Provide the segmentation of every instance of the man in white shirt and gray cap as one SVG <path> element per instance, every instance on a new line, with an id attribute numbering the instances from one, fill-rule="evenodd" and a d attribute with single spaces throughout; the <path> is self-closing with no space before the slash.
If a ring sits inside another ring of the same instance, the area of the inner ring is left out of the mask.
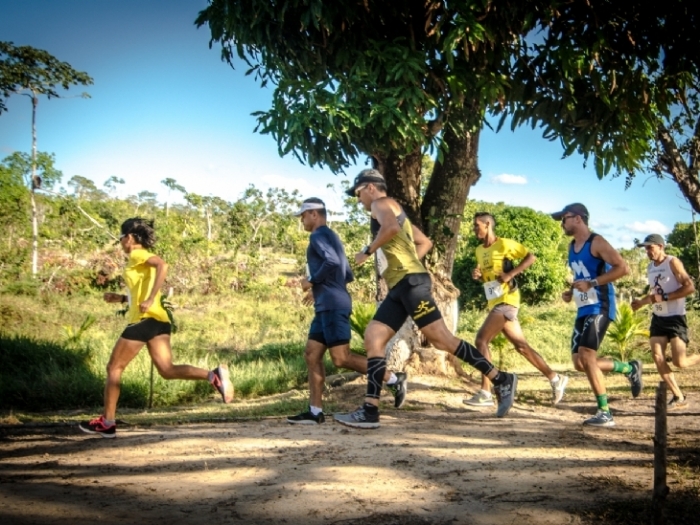
<path id="1" fill-rule="evenodd" d="M 635 311 L 646 305 L 651 305 L 652 315 L 650 330 L 650 345 L 657 370 L 672 392 L 673 396 L 668 405 L 670 410 L 687 406 L 687 400 L 680 389 L 672 371 L 666 361 L 665 352 L 670 342 L 672 361 L 677 368 L 684 368 L 700 364 L 700 354 L 686 356 L 686 348 L 689 341 L 686 314 L 685 298 L 696 291 L 693 281 L 686 271 L 683 264 L 678 258 L 665 253 L 666 242 L 660 234 L 651 234 L 636 246 L 644 248 L 650 261 L 647 270 L 649 290 L 647 295 L 632 302 L 632 307 Z"/>

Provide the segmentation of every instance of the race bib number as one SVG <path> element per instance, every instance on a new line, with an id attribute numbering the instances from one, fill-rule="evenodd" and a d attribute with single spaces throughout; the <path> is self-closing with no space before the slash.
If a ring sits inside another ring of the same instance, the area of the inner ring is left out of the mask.
<path id="1" fill-rule="evenodd" d="M 577 308 L 581 308 L 585 306 L 597 304 L 599 301 L 597 291 L 594 287 L 584 292 L 579 291 L 574 289 L 573 294 L 574 300 Z"/>
<path id="2" fill-rule="evenodd" d="M 381 248 L 376 250 L 377 262 L 377 266 L 379 274 L 383 275 L 385 271 L 388 267 L 388 262 L 386 257 Z"/>
<path id="3" fill-rule="evenodd" d="M 502 297 L 504 293 L 502 284 L 497 281 L 490 281 L 483 284 L 486 298 L 490 301 Z"/>
<path id="4" fill-rule="evenodd" d="M 652 304 L 652 310 L 653 314 L 661 316 L 668 316 L 669 311 L 668 307 L 668 303 L 665 301 L 661 302 Z"/>

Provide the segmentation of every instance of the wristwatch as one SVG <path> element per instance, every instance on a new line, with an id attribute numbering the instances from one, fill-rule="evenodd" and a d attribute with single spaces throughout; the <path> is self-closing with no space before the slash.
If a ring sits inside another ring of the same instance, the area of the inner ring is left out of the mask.
<path id="1" fill-rule="evenodd" d="M 370 250 L 370 245 L 366 245 L 361 252 L 371 257 L 372 253 Z"/>
<path id="2" fill-rule="evenodd" d="M 593 279 L 589 281 L 589 282 L 592 288 L 595 287 L 599 286 L 598 280 L 597 279 Z"/>
<path id="3" fill-rule="evenodd" d="M 668 294 L 664 292 L 661 294 L 662 298 L 663 301 L 667 301 L 669 300 L 668 298 Z"/>

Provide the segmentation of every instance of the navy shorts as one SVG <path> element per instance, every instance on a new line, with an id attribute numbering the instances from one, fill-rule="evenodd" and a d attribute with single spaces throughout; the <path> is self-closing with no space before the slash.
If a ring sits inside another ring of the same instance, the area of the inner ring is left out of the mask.
<path id="1" fill-rule="evenodd" d="M 166 334 L 171 334 L 172 325 L 168 322 L 164 322 L 151 318 L 146 318 L 136 323 L 128 325 L 122 333 L 121 338 L 138 341 L 146 343 L 155 337 Z"/>
<path id="2" fill-rule="evenodd" d="M 329 348 L 348 344 L 350 342 L 351 332 L 349 319 L 351 310 L 346 309 L 336 309 L 317 312 L 311 324 L 309 331 L 308 339 L 319 342 Z"/>
<path id="3" fill-rule="evenodd" d="M 571 342 L 571 348 L 572 354 L 576 354 L 581 346 L 597 351 L 599 349 L 611 320 L 606 315 L 598 314 L 596 315 L 581 316 L 576 319 Z"/>
<path id="4" fill-rule="evenodd" d="M 653 314 L 650 329 L 650 337 L 665 337 L 669 340 L 678 337 L 687 344 L 689 341 L 687 321 L 685 315 L 677 315 L 662 317 Z"/>
<path id="5" fill-rule="evenodd" d="M 432 282 L 429 273 L 419 273 L 417 274 L 408 274 L 395 285 L 390 291 L 379 307 L 373 319 L 389 327 L 395 332 L 399 330 L 409 316 L 411 317 L 419 329 L 443 317 L 442 316 L 431 293 Z"/>

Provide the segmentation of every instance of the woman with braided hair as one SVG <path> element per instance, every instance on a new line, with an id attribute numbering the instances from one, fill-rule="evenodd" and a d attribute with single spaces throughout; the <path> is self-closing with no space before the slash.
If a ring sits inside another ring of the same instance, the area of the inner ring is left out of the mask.
<path id="1" fill-rule="evenodd" d="M 233 387 L 229 379 L 229 373 L 226 365 L 220 365 L 212 371 L 188 365 L 173 365 L 170 338 L 172 326 L 167 311 L 162 307 L 160 290 L 166 278 L 168 266 L 165 261 L 150 251 L 156 240 L 152 222 L 141 218 L 131 218 L 122 223 L 119 241 L 124 251 L 129 257 L 124 274 L 128 294 L 104 293 L 104 300 L 109 303 L 128 303 L 127 318 L 128 324 L 113 348 L 107 367 L 107 378 L 104 394 L 104 412 L 100 417 L 80 423 L 79 428 L 86 433 L 101 435 L 106 438 L 114 438 L 116 434 L 116 407 L 120 392 L 120 382 L 123 371 L 145 345 L 160 375 L 165 379 L 208 380 L 222 396 L 224 403 L 230 402 L 233 397 Z"/>

